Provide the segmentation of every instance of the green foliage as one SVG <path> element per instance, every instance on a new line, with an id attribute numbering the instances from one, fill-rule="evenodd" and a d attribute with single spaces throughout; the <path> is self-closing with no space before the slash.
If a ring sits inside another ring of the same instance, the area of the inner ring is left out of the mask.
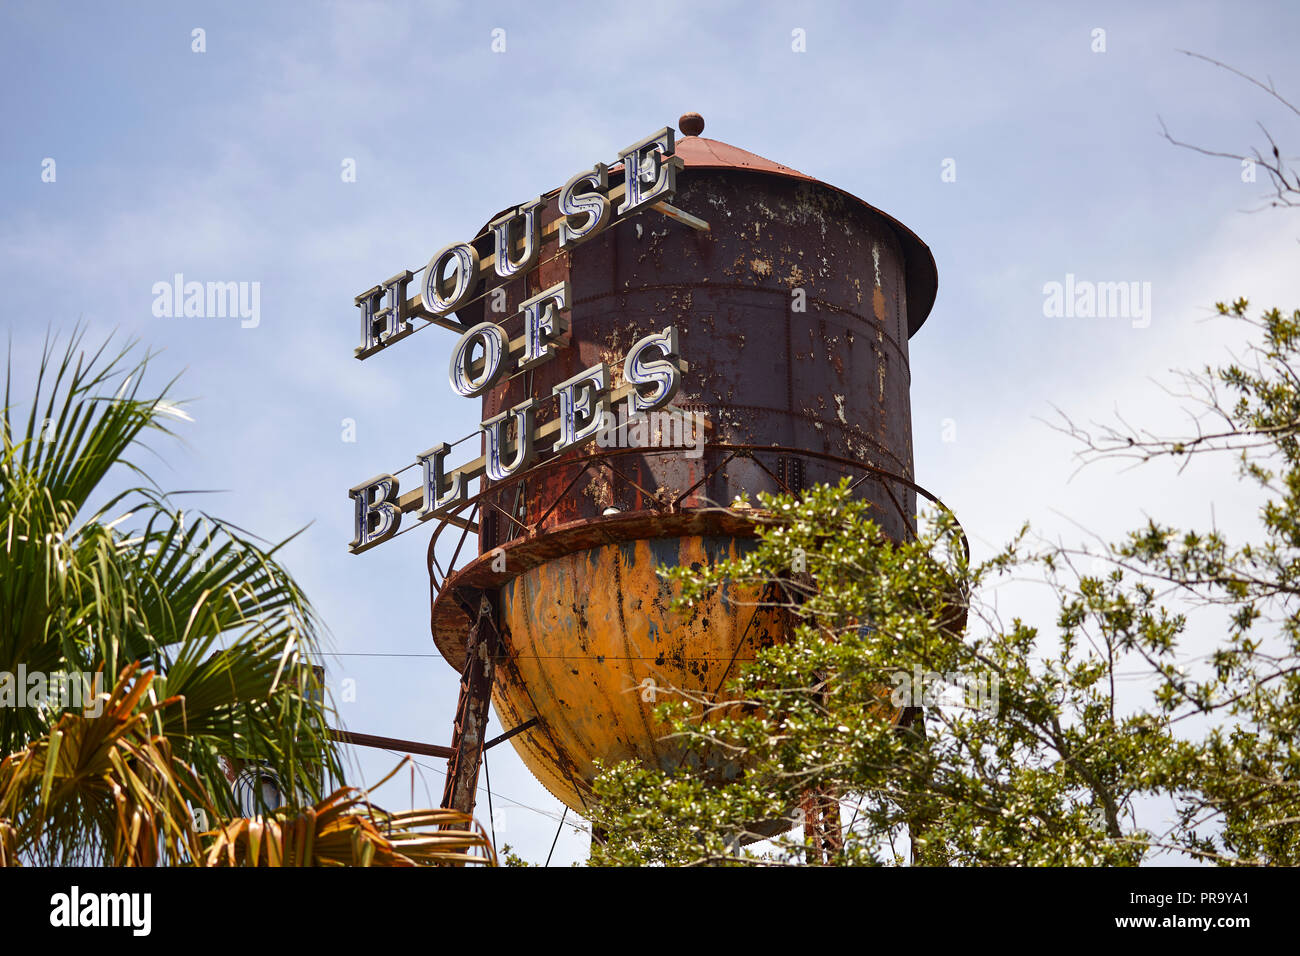
<path id="1" fill-rule="evenodd" d="M 780 818 L 797 821 L 796 811 L 807 792 L 830 794 L 847 809 L 845 847 L 826 862 L 860 864 L 900 862 L 904 835 L 910 831 L 916 861 L 927 863 L 1076 864 L 1137 862 L 1143 836 L 1125 823 L 1134 796 L 1160 786 L 1142 770 L 1149 754 L 1174 749 L 1161 721 L 1114 715 L 1112 673 L 1078 637 L 1089 625 L 1113 645 L 1179 625 L 1096 581 L 1091 601 L 1062 609 L 1064 639 L 1054 657 L 1035 661 L 1038 633 L 1020 622 L 962 638 L 969 594 L 1019 561 L 1019 543 L 979 566 L 970 566 L 956 523 L 941 512 L 915 540 L 890 543 L 844 483 L 812 489 L 802 496 L 761 495 L 761 509 L 768 514 L 755 551 L 704 570 L 672 569 L 684 605 L 727 580 L 739 583 L 779 582 L 782 606 L 796 623 L 790 641 L 761 651 L 729 686 L 730 702 L 671 702 L 662 712 L 700 767 L 722 751 L 746 769 L 741 778 L 720 783 L 686 770 L 674 773 L 622 764 L 598 777 L 596 821 L 611 837 L 593 850 L 593 863 L 789 863 L 809 859 L 800 833 L 776 839 L 774 849 L 756 857 L 738 846 L 757 835 L 755 824 Z M 962 675 L 984 689 L 951 707 L 927 706 L 924 724 L 914 708 L 938 689 L 925 674 Z M 805 583 L 784 570 L 807 564 Z"/>
<path id="2" fill-rule="evenodd" d="M 306 597 L 275 556 L 283 544 L 265 548 L 227 523 L 201 513 L 186 514 L 150 480 L 138 457 L 150 435 L 170 436 L 169 422 L 188 418 L 165 389 L 146 394 L 142 381 L 150 356 L 134 359 L 131 344 L 114 353 L 107 342 L 88 356 L 77 334 L 60 356 L 48 340 L 40 363 L 34 397 L 24 416 L 11 397 L 12 367 L 6 375 L 0 475 L 0 672 L 103 672 L 105 687 L 112 687 L 120 671 L 136 662 L 157 672 L 148 701 L 177 700 L 179 705 L 154 709 L 151 717 L 175 759 L 192 767 L 221 814 L 235 812 L 219 757 L 265 764 L 285 782 L 292 799 L 310 803 L 325 796 L 342 769 L 327 733 L 327 708 L 308 664 L 318 655 L 319 627 Z M 47 733 L 61 715 L 57 701 L 43 707 L 0 707 L 0 756 L 18 751 Z"/>
<path id="3" fill-rule="evenodd" d="M 1208 409 L 1226 425 L 1221 431 L 1197 435 L 1195 450 L 1233 453 L 1243 482 L 1255 484 L 1262 494 L 1260 539 L 1235 543 L 1217 529 L 1184 531 L 1151 522 L 1117 547 L 1116 554 L 1159 585 L 1176 590 L 1198 605 L 1220 609 L 1228 624 L 1222 640 L 1212 649 L 1207 674 L 1194 680 L 1175 668 L 1164 667 L 1158 697 L 1169 710 L 1204 718 L 1209 724 L 1196 752 L 1194 783 L 1183 795 L 1175 844 L 1212 860 L 1300 865 L 1300 541 L 1300 382 L 1296 368 L 1300 336 L 1300 309 L 1288 315 L 1274 308 L 1251 320 L 1246 299 L 1216 305 L 1220 313 L 1257 326 L 1259 339 L 1239 362 L 1204 372 Z M 1221 400 L 1215 386 L 1228 390 Z"/>
<path id="4" fill-rule="evenodd" d="M 507 867 L 527 867 L 533 865 L 514 851 L 513 847 L 509 844 L 504 844 L 501 848 L 500 854 L 501 864 Z"/>
<path id="5" fill-rule="evenodd" d="M 757 547 L 734 561 L 665 572 L 680 588 L 680 608 L 727 583 L 765 589 L 764 604 L 790 616 L 790 640 L 758 651 L 716 700 L 684 694 L 658 708 L 685 754 L 677 771 L 623 764 L 601 769 L 592 823 L 607 838 L 593 843 L 593 864 L 772 865 L 787 864 L 1112 865 L 1139 864 L 1159 848 L 1226 863 L 1300 864 L 1300 613 L 1295 606 L 1300 560 L 1300 379 L 1292 369 L 1300 336 L 1300 310 L 1288 317 L 1275 310 L 1265 314 L 1254 364 L 1207 371 L 1200 379 L 1208 405 L 1228 423 L 1223 432 L 1155 442 L 1124 435 L 1099 451 L 1174 457 L 1229 448 L 1240 456 L 1242 476 L 1264 488 L 1264 541 L 1231 545 L 1220 531 L 1185 531 L 1150 523 L 1107 551 L 1109 573 L 1076 574 L 1077 553 L 1058 546 L 1030 552 L 1023 534 L 990 560 L 972 564 L 953 517 L 941 511 L 910 541 L 890 542 L 845 482 L 793 495 L 760 495 Z M 1018 618 L 1003 621 L 985 598 L 1000 578 L 1036 572 L 1052 585 L 1058 606 L 1055 628 L 1045 633 Z M 1171 592 L 1227 609 L 1227 625 L 1200 677 L 1189 676 L 1186 601 L 1171 610 Z M 844 826 L 842 846 L 816 845 L 797 824 L 810 796 L 834 802 Z M 1172 798 L 1179 819 L 1169 833 L 1150 833 L 1135 823 L 1139 801 Z M 930 672 L 967 685 L 966 693 L 940 700 L 906 693 Z M 788 831 L 753 851 L 744 846 L 775 828 Z M 1216 402 L 1220 384 L 1235 394 L 1230 409 Z M 1220 310 L 1244 319 L 1245 300 Z"/>

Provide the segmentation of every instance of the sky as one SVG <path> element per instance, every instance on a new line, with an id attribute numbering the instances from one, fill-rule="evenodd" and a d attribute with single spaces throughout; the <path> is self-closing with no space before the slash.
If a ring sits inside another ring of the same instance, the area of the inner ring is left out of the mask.
<path id="1" fill-rule="evenodd" d="M 80 322 L 91 342 L 113 333 L 159 351 L 151 375 L 191 400 L 181 442 L 162 448 L 161 485 L 219 490 L 198 505 L 274 541 L 306 528 L 284 554 L 330 631 L 329 686 L 355 681 L 356 700 L 338 705 L 349 730 L 448 743 L 458 676 L 435 652 L 428 631 L 427 528 L 353 557 L 348 488 L 477 428 L 477 403 L 454 398 L 443 377 L 454 336 L 434 329 L 360 363 L 355 295 L 476 231 L 496 211 L 538 195 L 690 110 L 704 115 L 705 134 L 838 185 L 904 222 L 932 248 L 940 284 L 933 314 L 910 342 L 916 479 L 957 512 L 978 553 L 987 554 L 1029 520 L 1038 535 L 1072 542 L 1117 533 L 1150 517 L 1248 531 L 1257 504 L 1224 463 L 1198 462 L 1181 476 L 1160 465 L 1127 472 L 1113 462 L 1078 469 L 1077 446 L 1049 424 L 1058 408 L 1079 422 L 1124 418 L 1164 430 L 1184 424 L 1168 370 L 1218 363 L 1245 340 L 1240 326 L 1213 317 L 1213 303 L 1246 295 L 1256 306 L 1300 306 L 1300 211 L 1266 210 L 1267 181 L 1246 182 L 1240 164 L 1172 146 L 1160 131 L 1207 148 L 1239 153 L 1264 143 L 1260 123 L 1294 151 L 1300 122 L 1257 87 L 1182 50 L 1204 55 L 1271 82 L 1300 102 L 1299 7 L 1288 3 L 1069 4 L 811 3 L 8 3 L 0 7 L 0 275 L 19 395 L 50 329 L 65 336 Z M 536 863 L 547 858 L 563 810 L 505 745 L 490 752 L 496 837 Z M 185 280 L 257 283 L 258 319 L 156 315 L 154 285 Z M 1050 314 L 1045 286 L 1068 278 L 1149 288 L 1149 313 L 1107 318 Z M 379 791 L 387 806 L 435 805 L 441 797 L 443 761 L 418 757 L 421 765 Z M 587 837 L 571 813 L 555 844 L 552 866 L 586 859 Z M 352 747 L 359 783 L 379 780 L 399 757 Z M 1050 604 L 1014 588 L 998 600 L 1050 627 Z"/>

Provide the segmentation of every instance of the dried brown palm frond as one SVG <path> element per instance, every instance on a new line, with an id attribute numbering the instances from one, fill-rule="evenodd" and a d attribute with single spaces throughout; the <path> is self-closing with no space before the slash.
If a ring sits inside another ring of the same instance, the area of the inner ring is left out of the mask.
<path id="1" fill-rule="evenodd" d="M 138 664 L 126 666 L 112 691 L 101 698 L 103 706 L 96 717 L 74 712 L 62 715 L 47 734 L 0 761 L 0 865 L 17 865 L 25 859 L 41 864 L 110 862 L 121 866 L 145 866 L 198 860 L 200 845 L 188 801 L 206 808 L 211 807 L 193 770 L 174 756 L 168 738 L 154 731 L 154 712 L 177 703 L 173 698 L 151 705 L 142 705 L 155 676 L 150 670 L 137 675 Z M 94 848 L 78 856 L 73 847 Z"/>
<path id="2" fill-rule="evenodd" d="M 486 831 L 470 816 L 450 809 L 415 810 L 391 813 L 368 804 L 366 792 L 345 786 L 306 810 L 282 809 L 268 816 L 236 819 L 205 836 L 209 839 L 203 861 L 206 866 L 418 866 L 497 863 Z"/>
<path id="3" fill-rule="evenodd" d="M 181 864 L 208 866 L 417 866 L 496 863 L 491 844 L 483 828 L 468 815 L 445 809 L 387 812 L 369 803 L 367 793 L 346 786 L 306 809 L 284 807 L 269 816 L 233 819 L 201 835 L 195 828 L 189 802 L 214 814 L 212 803 L 192 769 L 173 755 L 167 737 L 155 732 L 155 711 L 180 704 L 176 699 L 145 705 L 154 674 L 127 666 L 96 717 L 72 712 L 62 716 L 48 734 L 0 762 L 0 866 L 20 865 L 24 860 L 41 864 L 109 862 L 126 866 Z M 106 857 L 68 855 L 68 846 L 106 847 Z"/>

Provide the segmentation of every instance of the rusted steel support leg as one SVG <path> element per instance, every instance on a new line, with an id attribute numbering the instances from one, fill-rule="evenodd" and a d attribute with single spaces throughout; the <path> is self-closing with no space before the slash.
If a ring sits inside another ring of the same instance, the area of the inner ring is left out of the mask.
<path id="1" fill-rule="evenodd" d="M 833 863 L 844 846 L 838 799 L 823 791 L 811 790 L 804 794 L 801 806 L 804 823 L 807 863 L 814 865 L 821 865 Z"/>
<path id="2" fill-rule="evenodd" d="M 844 848 L 844 840 L 839 801 L 830 794 L 822 794 L 822 823 L 823 845 L 825 856 L 825 861 L 829 864 L 838 859 Z"/>
<path id="3" fill-rule="evenodd" d="M 928 837 L 934 824 L 933 816 L 926 810 L 919 807 L 908 820 L 908 829 L 911 845 L 911 865 L 943 865 L 944 855 L 940 847 L 930 847 L 925 853 L 919 848 L 928 842 Z M 924 742 L 926 735 L 924 711 L 921 707 L 908 707 L 903 710 L 898 723 L 897 732 L 914 745 L 919 746 Z"/>
<path id="4" fill-rule="evenodd" d="M 442 806 L 469 814 L 473 813 L 490 703 L 490 695 L 500 637 L 497 621 L 496 593 L 478 592 L 478 615 L 471 629 L 467 644 L 467 658 L 461 681 L 452 741 L 453 754 L 450 758 Z"/>
<path id="5" fill-rule="evenodd" d="M 803 795 L 800 805 L 800 809 L 803 823 L 805 854 L 805 860 L 808 865 L 816 865 L 820 863 L 820 857 L 817 820 L 817 808 L 814 791 L 807 791 Z"/>

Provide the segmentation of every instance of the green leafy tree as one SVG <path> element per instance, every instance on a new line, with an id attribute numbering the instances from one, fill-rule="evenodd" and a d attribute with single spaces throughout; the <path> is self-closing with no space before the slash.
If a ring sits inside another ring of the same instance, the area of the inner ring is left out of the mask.
<path id="1" fill-rule="evenodd" d="M 972 564 L 955 519 L 939 511 L 911 541 L 891 542 L 844 483 L 792 495 L 760 495 L 754 551 L 710 568 L 669 570 L 682 608 L 726 582 L 766 594 L 763 603 L 790 615 L 790 640 L 758 651 L 717 700 L 683 694 L 660 709 L 686 755 L 676 772 L 627 763 L 604 769 L 596 781 L 594 864 L 736 864 L 1120 865 L 1141 863 L 1160 850 L 1223 863 L 1295 865 L 1300 856 L 1300 442 L 1300 314 L 1272 310 L 1256 321 L 1262 337 L 1245 361 L 1187 376 L 1194 395 L 1222 427 L 1172 439 L 1109 428 L 1096 436 L 1066 424 L 1084 443 L 1084 459 L 1133 454 L 1146 459 L 1226 450 L 1238 458 L 1241 477 L 1262 489 L 1263 540 L 1231 543 L 1220 530 L 1182 530 L 1150 522 L 1103 551 L 1026 545 L 1024 533 L 993 558 Z M 1052 586 L 1059 608 L 1052 629 L 998 616 L 983 596 L 1000 577 L 1038 572 Z M 1187 633 L 1189 615 L 1207 615 L 1226 610 L 1227 625 L 1200 668 Z M 1172 801 L 1178 822 L 1163 833 L 1139 825 L 1137 807 L 1144 800 Z M 1248 322 L 1245 300 L 1219 311 Z M 768 842 L 752 842 L 776 829 L 788 831 Z M 1090 572 L 1099 556 L 1106 571 Z"/>
<path id="2" fill-rule="evenodd" d="M 1238 362 L 1185 375 L 1185 394 L 1198 425 L 1191 434 L 1161 438 L 1133 429 L 1110 428 L 1095 434 L 1071 428 L 1084 444 L 1084 458 L 1170 459 L 1182 463 L 1199 454 L 1234 458 L 1243 487 L 1258 489 L 1260 530 L 1254 540 L 1235 540 L 1219 527 L 1182 529 L 1151 521 L 1111 548 L 1105 556 L 1118 567 L 1211 616 L 1226 623 L 1202 673 L 1189 674 L 1179 661 L 1150 659 L 1160 676 L 1156 697 L 1175 720 L 1200 720 L 1207 728 L 1198 741 L 1190 784 L 1181 792 L 1178 825 L 1166 845 L 1198 857 L 1228 862 L 1300 865 L 1300 361 L 1300 312 L 1271 309 L 1252 319 L 1246 299 L 1216 306 L 1221 314 L 1251 326 L 1255 339 Z"/>

